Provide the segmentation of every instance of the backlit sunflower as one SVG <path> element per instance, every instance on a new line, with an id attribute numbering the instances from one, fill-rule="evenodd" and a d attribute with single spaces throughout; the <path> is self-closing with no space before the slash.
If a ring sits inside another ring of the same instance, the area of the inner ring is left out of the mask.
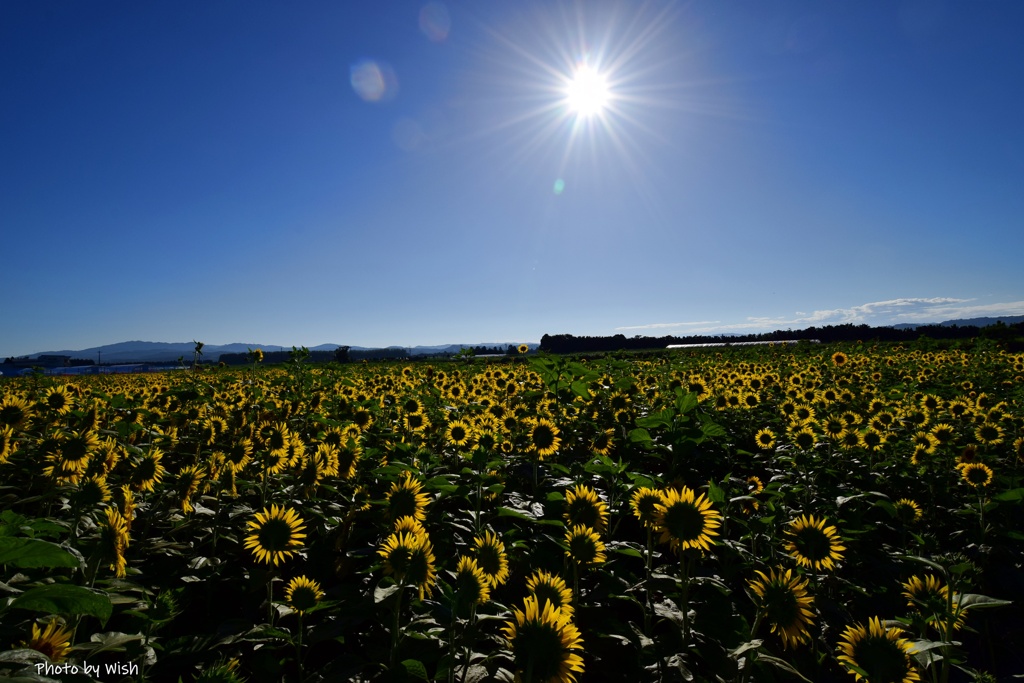
<path id="1" fill-rule="evenodd" d="M 306 538 L 304 521 L 293 509 L 272 505 L 255 515 L 255 519 L 246 523 L 250 534 L 244 541 L 244 547 L 252 550 L 254 556 L 257 561 L 276 566 L 296 553 L 302 546 L 302 539 Z"/>
<path id="2" fill-rule="evenodd" d="M 925 622 L 933 626 L 944 637 L 948 629 L 949 617 L 949 588 L 933 575 L 926 575 L 922 578 L 916 575 L 902 585 L 903 589 L 902 595 L 907 598 L 909 607 L 922 616 Z M 960 609 L 958 595 L 954 594 L 952 601 L 952 607 L 954 618 L 954 631 L 962 629 L 965 625 L 966 615 L 966 609 Z"/>
<path id="3" fill-rule="evenodd" d="M 285 595 L 286 601 L 291 608 L 300 614 L 303 614 L 314 607 L 324 596 L 319 583 L 304 576 L 299 576 L 291 579 L 286 588 Z"/>
<path id="4" fill-rule="evenodd" d="M 639 487 L 631 493 L 630 506 L 634 515 L 646 528 L 653 529 L 656 525 L 657 513 L 656 506 L 663 501 L 663 493 L 659 490 L 647 487 Z"/>
<path id="5" fill-rule="evenodd" d="M 509 576 L 508 561 L 504 544 L 495 532 L 488 530 L 481 536 L 477 536 L 474 540 L 476 561 L 486 576 L 492 588 L 496 587 L 506 582 Z"/>
<path id="6" fill-rule="evenodd" d="M 104 510 L 105 519 L 99 523 L 100 531 L 101 550 L 105 559 L 110 562 L 109 568 L 113 571 L 118 578 L 125 578 L 127 564 L 125 556 L 125 551 L 130 541 L 127 522 L 116 508 L 109 507 Z"/>
<path id="7" fill-rule="evenodd" d="M 405 471 L 399 480 L 393 483 L 387 495 L 389 514 L 389 518 L 393 521 L 405 516 L 410 516 L 422 522 L 426 519 L 426 509 L 430 501 L 430 496 L 422 491 L 422 483 L 413 477 L 410 471 Z"/>
<path id="8" fill-rule="evenodd" d="M 14 451 L 14 432 L 12 428 L 7 425 L 0 427 L 0 465 L 6 463 L 11 455 Z"/>
<path id="9" fill-rule="evenodd" d="M 30 404 L 22 398 L 12 395 L 7 395 L 0 403 L 0 425 L 8 426 L 15 430 L 19 429 L 28 419 L 32 414 Z"/>
<path id="10" fill-rule="evenodd" d="M 809 515 L 803 515 L 792 522 L 787 532 L 786 551 L 790 553 L 800 566 L 815 570 L 833 570 L 836 562 L 842 559 L 842 552 L 846 547 L 842 545 L 837 529 L 833 526 L 826 526 L 826 518 L 819 519 Z"/>
<path id="11" fill-rule="evenodd" d="M 577 673 L 582 673 L 584 669 L 582 657 L 577 653 L 582 651 L 582 641 L 579 630 L 572 623 L 570 614 L 564 612 L 549 602 L 541 603 L 536 597 L 529 596 L 524 599 L 524 609 L 513 608 L 513 617 L 502 629 L 511 645 L 515 660 L 516 678 L 526 683 L 575 683 Z"/>
<path id="12" fill-rule="evenodd" d="M 181 470 L 175 478 L 175 489 L 178 495 L 180 506 L 183 513 L 186 514 L 193 512 L 192 498 L 196 493 L 205 475 L 205 471 L 199 465 L 189 465 Z"/>
<path id="13" fill-rule="evenodd" d="M 957 466 L 960 472 L 963 481 L 976 488 L 989 486 L 993 478 L 993 470 L 983 463 L 977 462 L 964 463 Z"/>
<path id="14" fill-rule="evenodd" d="M 433 584 L 436 582 L 435 558 L 432 545 L 427 534 L 423 533 L 392 533 L 377 552 L 385 560 L 385 573 L 394 575 L 399 582 L 417 587 L 420 600 L 431 594 Z"/>
<path id="15" fill-rule="evenodd" d="M 614 443 L 613 438 L 615 431 L 612 427 L 598 433 L 591 443 L 591 452 L 597 455 L 608 455 L 612 450 Z"/>
<path id="16" fill-rule="evenodd" d="M 151 448 L 136 464 L 131 476 L 131 480 L 136 489 L 140 491 L 153 491 L 155 487 L 161 480 L 166 472 L 162 464 L 163 452 L 158 448 Z"/>
<path id="17" fill-rule="evenodd" d="M 70 645 L 73 634 L 73 630 L 66 629 L 62 620 L 58 618 L 54 618 L 46 625 L 45 629 L 41 629 L 37 623 L 32 623 L 32 634 L 30 639 L 21 643 L 17 647 L 35 650 L 43 654 L 53 663 L 62 662 L 72 647 Z"/>
<path id="18" fill-rule="evenodd" d="M 561 441 L 558 428 L 550 421 L 545 418 L 537 418 L 531 421 L 530 433 L 529 437 L 531 446 L 541 460 L 557 452 L 561 445 Z"/>
<path id="19" fill-rule="evenodd" d="M 414 517 L 410 516 L 404 516 L 397 519 L 394 524 L 393 533 L 409 533 L 416 534 L 425 533 L 426 530 L 422 523 Z"/>
<path id="20" fill-rule="evenodd" d="M 904 498 L 898 500 L 894 505 L 897 518 L 905 524 L 910 524 L 919 521 L 922 517 L 922 511 L 919 505 L 911 499 Z"/>
<path id="21" fill-rule="evenodd" d="M 598 533 L 602 533 L 606 530 L 609 515 L 606 503 L 600 499 L 596 491 L 585 485 L 578 485 L 573 489 L 568 489 L 566 493 L 566 508 L 565 517 L 567 526 L 582 525 L 591 527 Z"/>
<path id="22" fill-rule="evenodd" d="M 490 598 L 490 582 L 485 574 L 478 564 L 475 558 L 462 556 L 457 564 L 455 572 L 455 591 L 457 600 L 463 607 L 478 604 L 486 603 Z"/>
<path id="23" fill-rule="evenodd" d="M 662 502 L 656 504 L 656 527 L 661 533 L 660 542 L 669 544 L 674 551 L 680 552 L 689 548 L 696 548 L 707 551 L 714 542 L 712 537 L 718 535 L 717 529 L 721 523 L 721 515 L 711 507 L 711 503 L 703 493 L 697 497 L 692 489 L 684 486 L 681 490 L 671 489 L 665 493 Z"/>
<path id="24" fill-rule="evenodd" d="M 912 683 L 920 680 L 910 657 L 912 645 L 908 640 L 902 637 L 903 633 L 900 628 L 885 628 L 878 617 L 872 617 L 867 626 L 858 623 L 847 627 L 838 648 L 838 661 L 850 673 L 855 676 L 855 680 L 867 683 Z"/>
<path id="25" fill-rule="evenodd" d="M 527 588 L 531 595 L 537 599 L 542 607 L 545 603 L 549 603 L 558 608 L 565 614 L 573 615 L 572 593 L 562 578 L 543 570 L 535 570 L 527 581 Z"/>
<path id="26" fill-rule="evenodd" d="M 757 597 L 756 603 L 765 620 L 771 625 L 771 632 L 779 634 L 784 648 L 794 647 L 810 642 L 809 627 L 813 618 L 811 610 L 813 599 L 807 592 L 808 581 L 790 570 L 779 567 L 767 575 L 760 571 L 755 572 L 761 578 L 749 581 L 749 586 Z"/>
<path id="27" fill-rule="evenodd" d="M 569 528 L 566 533 L 565 539 L 567 546 L 566 555 L 580 566 L 604 563 L 606 561 L 605 546 L 598 535 L 592 528 L 582 525 L 577 525 Z"/>

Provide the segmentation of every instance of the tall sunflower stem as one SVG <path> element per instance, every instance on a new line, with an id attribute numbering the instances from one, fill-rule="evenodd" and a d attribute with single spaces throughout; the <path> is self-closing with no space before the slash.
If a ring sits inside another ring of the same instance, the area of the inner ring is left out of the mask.
<path id="1" fill-rule="evenodd" d="M 690 634 L 689 611 L 690 571 L 690 563 L 687 558 L 685 549 L 681 551 L 680 558 L 681 596 L 681 601 L 680 608 L 682 613 L 683 635 L 684 646 L 688 645 Z"/>
<path id="2" fill-rule="evenodd" d="M 304 680 L 304 663 L 303 642 L 304 629 L 303 616 L 302 612 L 298 612 L 298 626 L 296 646 L 296 653 L 299 676 L 299 681 Z"/>
<path id="3" fill-rule="evenodd" d="M 471 628 L 475 625 L 476 602 L 470 608 L 470 615 L 463 632 L 464 648 L 464 659 L 461 680 L 466 682 L 470 666 L 471 652 L 471 640 L 470 642 Z"/>
<path id="4" fill-rule="evenodd" d="M 394 670 L 397 660 L 400 637 L 400 619 L 402 596 L 405 586 L 404 580 L 399 583 L 399 589 L 396 594 L 396 598 L 391 637 L 390 669 Z"/>
<path id="5" fill-rule="evenodd" d="M 739 679 L 739 683 L 746 683 L 749 677 L 752 660 L 751 657 L 753 650 L 747 650 L 743 656 L 743 668 Z M 749 638 L 751 641 L 755 639 L 764 615 L 762 610 L 758 608 L 754 623 L 752 625 Z"/>

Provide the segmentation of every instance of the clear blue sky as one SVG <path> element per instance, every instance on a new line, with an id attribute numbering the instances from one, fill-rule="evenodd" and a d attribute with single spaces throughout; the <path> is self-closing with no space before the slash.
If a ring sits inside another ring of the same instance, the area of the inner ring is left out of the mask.
<path id="1" fill-rule="evenodd" d="M 374 345 L 537 340 L 545 333 L 589 335 L 751 331 L 846 322 L 878 324 L 1024 312 L 1024 40 L 1024 3 L 912 1 L 566 3 L 514 0 L 418 2 L 131 1 L 119 2 L 0 2 L 0 356 L 82 348 L 125 340 Z M 604 109 L 582 117 L 565 102 L 576 67 L 586 63 L 608 85 Z"/>

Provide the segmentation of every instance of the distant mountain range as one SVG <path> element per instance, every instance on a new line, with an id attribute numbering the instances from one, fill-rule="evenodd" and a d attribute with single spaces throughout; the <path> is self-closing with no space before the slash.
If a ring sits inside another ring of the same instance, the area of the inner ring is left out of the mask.
<path id="1" fill-rule="evenodd" d="M 935 325 L 947 327 L 963 327 L 972 326 L 982 328 L 1001 322 L 1008 325 L 1024 322 L 1024 316 L 1002 316 L 1000 317 L 981 317 L 977 318 L 949 320 L 939 323 L 907 323 L 892 325 L 894 329 L 915 329 L 919 327 Z"/>
<path id="2" fill-rule="evenodd" d="M 194 354 L 195 342 L 168 343 L 164 342 L 127 341 L 119 343 L 77 350 L 49 351 L 29 354 L 28 358 L 37 358 L 44 355 L 88 359 L 107 364 L 142 362 L 173 362 L 182 357 L 190 362 Z M 408 347 L 392 346 L 387 348 L 405 348 L 411 356 L 456 353 L 467 347 L 495 347 L 506 349 L 508 345 L 518 346 L 521 342 L 492 342 L 479 344 L 456 344 Z M 290 347 L 259 344 L 233 343 L 222 345 L 204 345 L 202 359 L 207 362 L 216 362 L 222 353 L 246 353 L 248 349 L 260 348 L 266 351 L 290 350 Z M 335 351 L 341 344 L 324 344 L 309 348 L 310 351 Z M 370 347 L 350 346 L 351 350 L 368 350 L 381 347 Z M 540 345 L 535 342 L 528 342 L 531 351 Z"/>

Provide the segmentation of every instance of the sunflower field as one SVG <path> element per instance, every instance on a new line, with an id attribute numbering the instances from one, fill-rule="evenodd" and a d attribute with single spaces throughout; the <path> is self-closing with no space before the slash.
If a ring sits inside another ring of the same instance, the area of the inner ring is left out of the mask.
<path id="1" fill-rule="evenodd" d="M 255 352 L 250 366 L 130 376 L 34 377 L 0 380 L 0 679 L 24 681 L 599 681 L 1007 681 L 1024 671 L 1024 503 L 1024 356 L 980 343 L 947 349 L 862 344 L 694 350 L 585 359 L 538 355 L 479 362 L 311 365 L 298 352 L 291 363 L 265 368 Z"/>

